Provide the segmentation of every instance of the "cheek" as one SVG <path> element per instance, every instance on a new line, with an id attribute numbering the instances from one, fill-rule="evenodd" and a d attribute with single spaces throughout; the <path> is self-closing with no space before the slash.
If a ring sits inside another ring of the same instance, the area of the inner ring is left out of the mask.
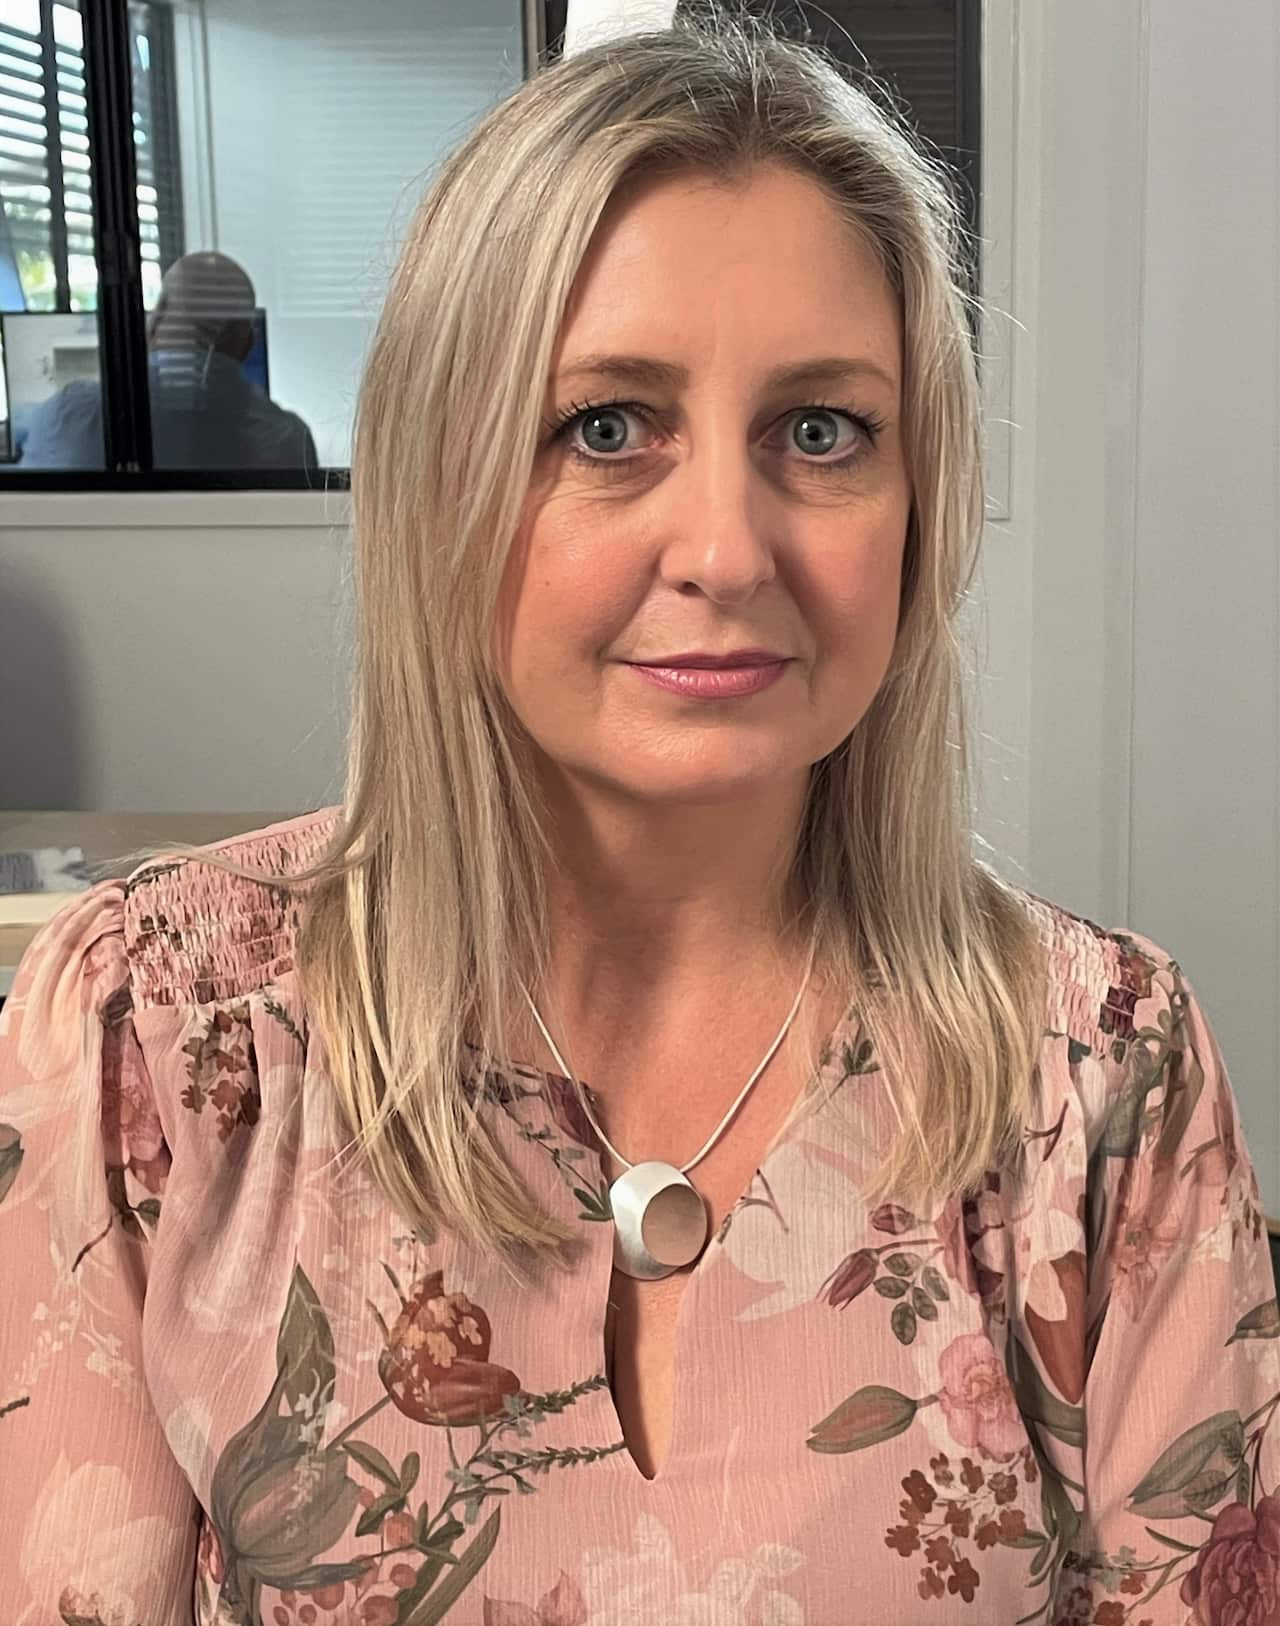
<path id="1" fill-rule="evenodd" d="M 504 658 L 503 668 L 513 686 L 530 686 L 553 679 L 571 686 L 582 683 L 593 661 L 608 648 L 633 618 L 644 589 L 635 569 L 626 568 L 626 559 L 639 557 L 639 551 L 616 536 L 612 545 L 602 546 L 599 530 L 557 520 L 544 509 L 536 524 L 523 534 L 508 563 L 499 597 L 499 631 Z"/>
<path id="2" fill-rule="evenodd" d="M 846 536 L 843 546 L 819 556 L 810 577 L 814 618 L 819 630 L 819 648 L 844 667 L 882 670 L 887 663 L 896 638 L 899 616 L 905 532 L 897 528 L 885 533 L 862 537 L 851 551 Z"/>

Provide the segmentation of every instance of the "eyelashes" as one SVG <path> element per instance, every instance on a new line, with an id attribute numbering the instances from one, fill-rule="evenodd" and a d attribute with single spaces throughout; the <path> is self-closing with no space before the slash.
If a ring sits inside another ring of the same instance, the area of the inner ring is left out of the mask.
<path id="1" fill-rule="evenodd" d="M 864 447 L 838 458 L 799 458 L 806 470 L 846 473 L 863 461 L 887 426 L 887 421 L 872 413 L 858 412 L 850 406 L 815 400 L 784 415 L 789 420 L 811 413 L 823 412 L 844 418 L 854 424 L 864 439 Z M 543 419 L 543 425 L 553 440 L 567 440 L 571 429 L 581 420 L 591 414 L 609 411 L 630 412 L 652 423 L 652 411 L 642 403 L 632 401 L 607 400 L 574 402 L 551 420 Z M 631 468 L 643 454 L 611 456 L 582 450 L 570 441 L 568 450 L 578 462 L 611 473 L 620 473 Z"/>

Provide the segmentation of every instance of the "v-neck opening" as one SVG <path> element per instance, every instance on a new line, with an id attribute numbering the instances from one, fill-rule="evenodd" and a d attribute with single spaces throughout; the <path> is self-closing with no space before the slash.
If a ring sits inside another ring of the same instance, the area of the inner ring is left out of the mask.
<path id="1" fill-rule="evenodd" d="M 629 1477 L 655 1492 L 666 1489 L 686 1447 L 687 1384 L 682 1375 L 688 1363 L 686 1346 L 690 1343 L 695 1291 L 701 1289 L 715 1266 L 721 1264 L 727 1226 L 742 1207 L 778 1152 L 785 1146 L 804 1115 L 803 1110 L 823 1084 L 825 1074 L 849 1034 L 845 1030 L 860 1020 L 856 1008 L 851 1006 L 842 1013 L 819 1050 L 820 1059 L 804 1081 L 745 1184 L 711 1234 L 688 1275 L 677 1306 L 670 1351 L 671 1416 L 667 1449 L 652 1478 L 644 1473 L 628 1443 L 609 1368 L 606 1334 L 608 1287 L 613 1271 L 612 1237 L 608 1246 L 609 1268 L 606 1278 L 606 1315 L 601 1318 L 600 1351 L 606 1378 L 605 1393 L 630 1469 Z M 602 1178 L 606 1178 L 603 1149 L 597 1155 Z M 595 1107 L 600 1098 L 584 1084 Z M 687 1176 L 696 1187 L 696 1165 Z M 572 1089 L 572 1080 L 561 1080 Z"/>
<path id="2" fill-rule="evenodd" d="M 669 1470 L 683 1442 L 683 1386 L 680 1375 L 683 1367 L 682 1348 L 690 1340 L 687 1324 L 693 1314 L 692 1298 L 718 1261 L 723 1248 L 719 1226 L 709 1236 L 706 1244 L 686 1274 L 683 1288 L 680 1293 L 673 1326 L 670 1353 L 671 1418 L 667 1448 L 652 1477 L 644 1473 L 627 1439 L 610 1369 L 607 1339 L 607 1305 L 609 1288 L 606 1284 L 606 1313 L 601 1322 L 600 1343 L 610 1409 L 634 1477 L 646 1486 L 657 1488 L 667 1483 Z M 732 1207 L 737 1207 L 750 1190 L 769 1155 L 782 1142 L 776 1134 L 759 1165 L 753 1173 L 746 1189 Z M 610 1238 L 607 1284 L 613 1282 L 613 1246 Z"/>
<path id="3" fill-rule="evenodd" d="M 597 1350 L 606 1380 L 603 1391 L 627 1460 L 629 1479 L 654 1493 L 666 1490 L 685 1447 L 686 1384 L 681 1375 L 687 1364 L 684 1351 L 691 1337 L 692 1295 L 710 1274 L 724 1250 L 723 1232 L 743 1205 L 768 1164 L 785 1145 L 804 1115 L 804 1109 L 822 1086 L 825 1072 L 836 1060 L 854 1025 L 862 1027 L 856 1005 L 846 1007 L 819 1048 L 817 1064 L 808 1074 L 742 1190 L 733 1201 L 690 1270 L 677 1307 L 670 1352 L 671 1418 L 667 1451 L 652 1477 L 645 1474 L 630 1447 L 614 1391 L 607 1341 L 609 1290 L 614 1267 L 612 1224 L 608 1222 L 604 1294 L 597 1323 Z M 573 1080 L 560 1073 L 528 1064 L 514 1064 L 491 1056 L 488 1067 L 503 1075 L 554 1082 L 573 1091 Z M 600 1179 L 611 1187 L 614 1180 L 606 1172 L 607 1147 L 578 1141 L 596 1160 Z M 579 1081 L 597 1113 L 602 1105 L 599 1095 L 584 1081 Z M 464 1041 L 478 1059 L 480 1047 Z M 696 1164 L 689 1176 L 696 1189 Z"/>

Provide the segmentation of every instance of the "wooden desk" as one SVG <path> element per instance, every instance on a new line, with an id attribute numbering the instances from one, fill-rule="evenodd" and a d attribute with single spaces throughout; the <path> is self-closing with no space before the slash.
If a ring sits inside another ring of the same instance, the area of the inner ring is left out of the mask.
<path id="1" fill-rule="evenodd" d="M 248 813 L 179 812 L 171 813 L 71 811 L 0 811 L 0 852 L 42 847 L 80 847 L 88 864 L 111 862 L 139 847 L 175 842 L 206 844 L 298 816 L 290 812 Z M 0 925 L 0 998 L 9 991 L 19 959 L 38 927 Z"/>

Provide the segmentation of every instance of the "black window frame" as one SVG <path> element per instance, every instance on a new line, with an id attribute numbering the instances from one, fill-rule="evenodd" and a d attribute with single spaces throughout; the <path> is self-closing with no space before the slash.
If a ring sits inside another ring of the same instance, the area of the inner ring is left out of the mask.
<path id="1" fill-rule="evenodd" d="M 147 443 L 150 437 L 143 340 L 143 387 L 140 392 L 128 369 L 107 379 L 108 357 L 128 355 L 131 308 L 126 283 L 136 277 L 141 308 L 142 237 L 138 212 L 129 0 L 94 0 L 79 7 L 94 255 L 98 270 L 97 309 L 82 314 L 96 316 L 104 397 L 104 464 L 109 436 L 114 436 L 119 469 L 23 471 L 21 463 L 0 470 L 0 491 L 146 490 L 130 466 L 139 461 L 132 448 L 144 423 Z M 157 237 L 161 267 L 182 253 L 181 186 L 177 156 L 177 113 L 173 69 L 172 16 L 163 0 L 144 0 L 147 34 L 155 58 L 165 66 L 149 126 L 155 144 L 150 166 L 160 203 Z M 54 310 L 71 312 L 57 63 L 52 0 L 39 0 L 39 39 L 44 82 L 46 175 L 50 193 L 50 243 L 56 292 Z"/>
<path id="2" fill-rule="evenodd" d="M 350 489 L 350 468 L 209 470 L 157 469 L 152 465 L 147 360 L 134 137 L 129 0 L 90 0 L 81 6 L 95 251 L 99 276 L 99 352 L 103 394 L 104 469 L 23 471 L 20 463 L 0 474 L 0 493 L 101 491 L 152 492 L 231 490 L 345 491 Z M 981 241 L 981 0 L 954 0 L 957 32 L 956 79 L 958 150 L 947 155 L 960 177 L 963 211 L 975 245 Z M 530 76 L 540 62 L 558 60 L 563 51 L 568 0 L 522 0 L 520 14 L 525 76 Z M 975 294 L 980 280 L 977 251 L 970 268 Z M 173 130 L 177 111 L 171 104 L 161 111 Z M 801 19 L 807 10 L 804 0 L 792 0 Z M 831 18 L 831 13 L 813 6 L 815 16 Z"/>
<path id="3" fill-rule="evenodd" d="M 23 470 L 21 463 L 0 470 L 0 504 L 7 493 L 259 491 L 342 491 L 350 489 L 350 468 L 156 469 L 152 454 L 136 156 L 133 132 L 134 97 L 128 0 L 85 0 L 81 8 L 94 247 L 98 270 L 98 349 L 102 395 L 103 469 Z M 530 74 L 546 41 L 542 0 L 522 0 L 520 15 L 525 75 Z M 177 109 L 170 103 L 154 111 L 175 126 Z"/>

